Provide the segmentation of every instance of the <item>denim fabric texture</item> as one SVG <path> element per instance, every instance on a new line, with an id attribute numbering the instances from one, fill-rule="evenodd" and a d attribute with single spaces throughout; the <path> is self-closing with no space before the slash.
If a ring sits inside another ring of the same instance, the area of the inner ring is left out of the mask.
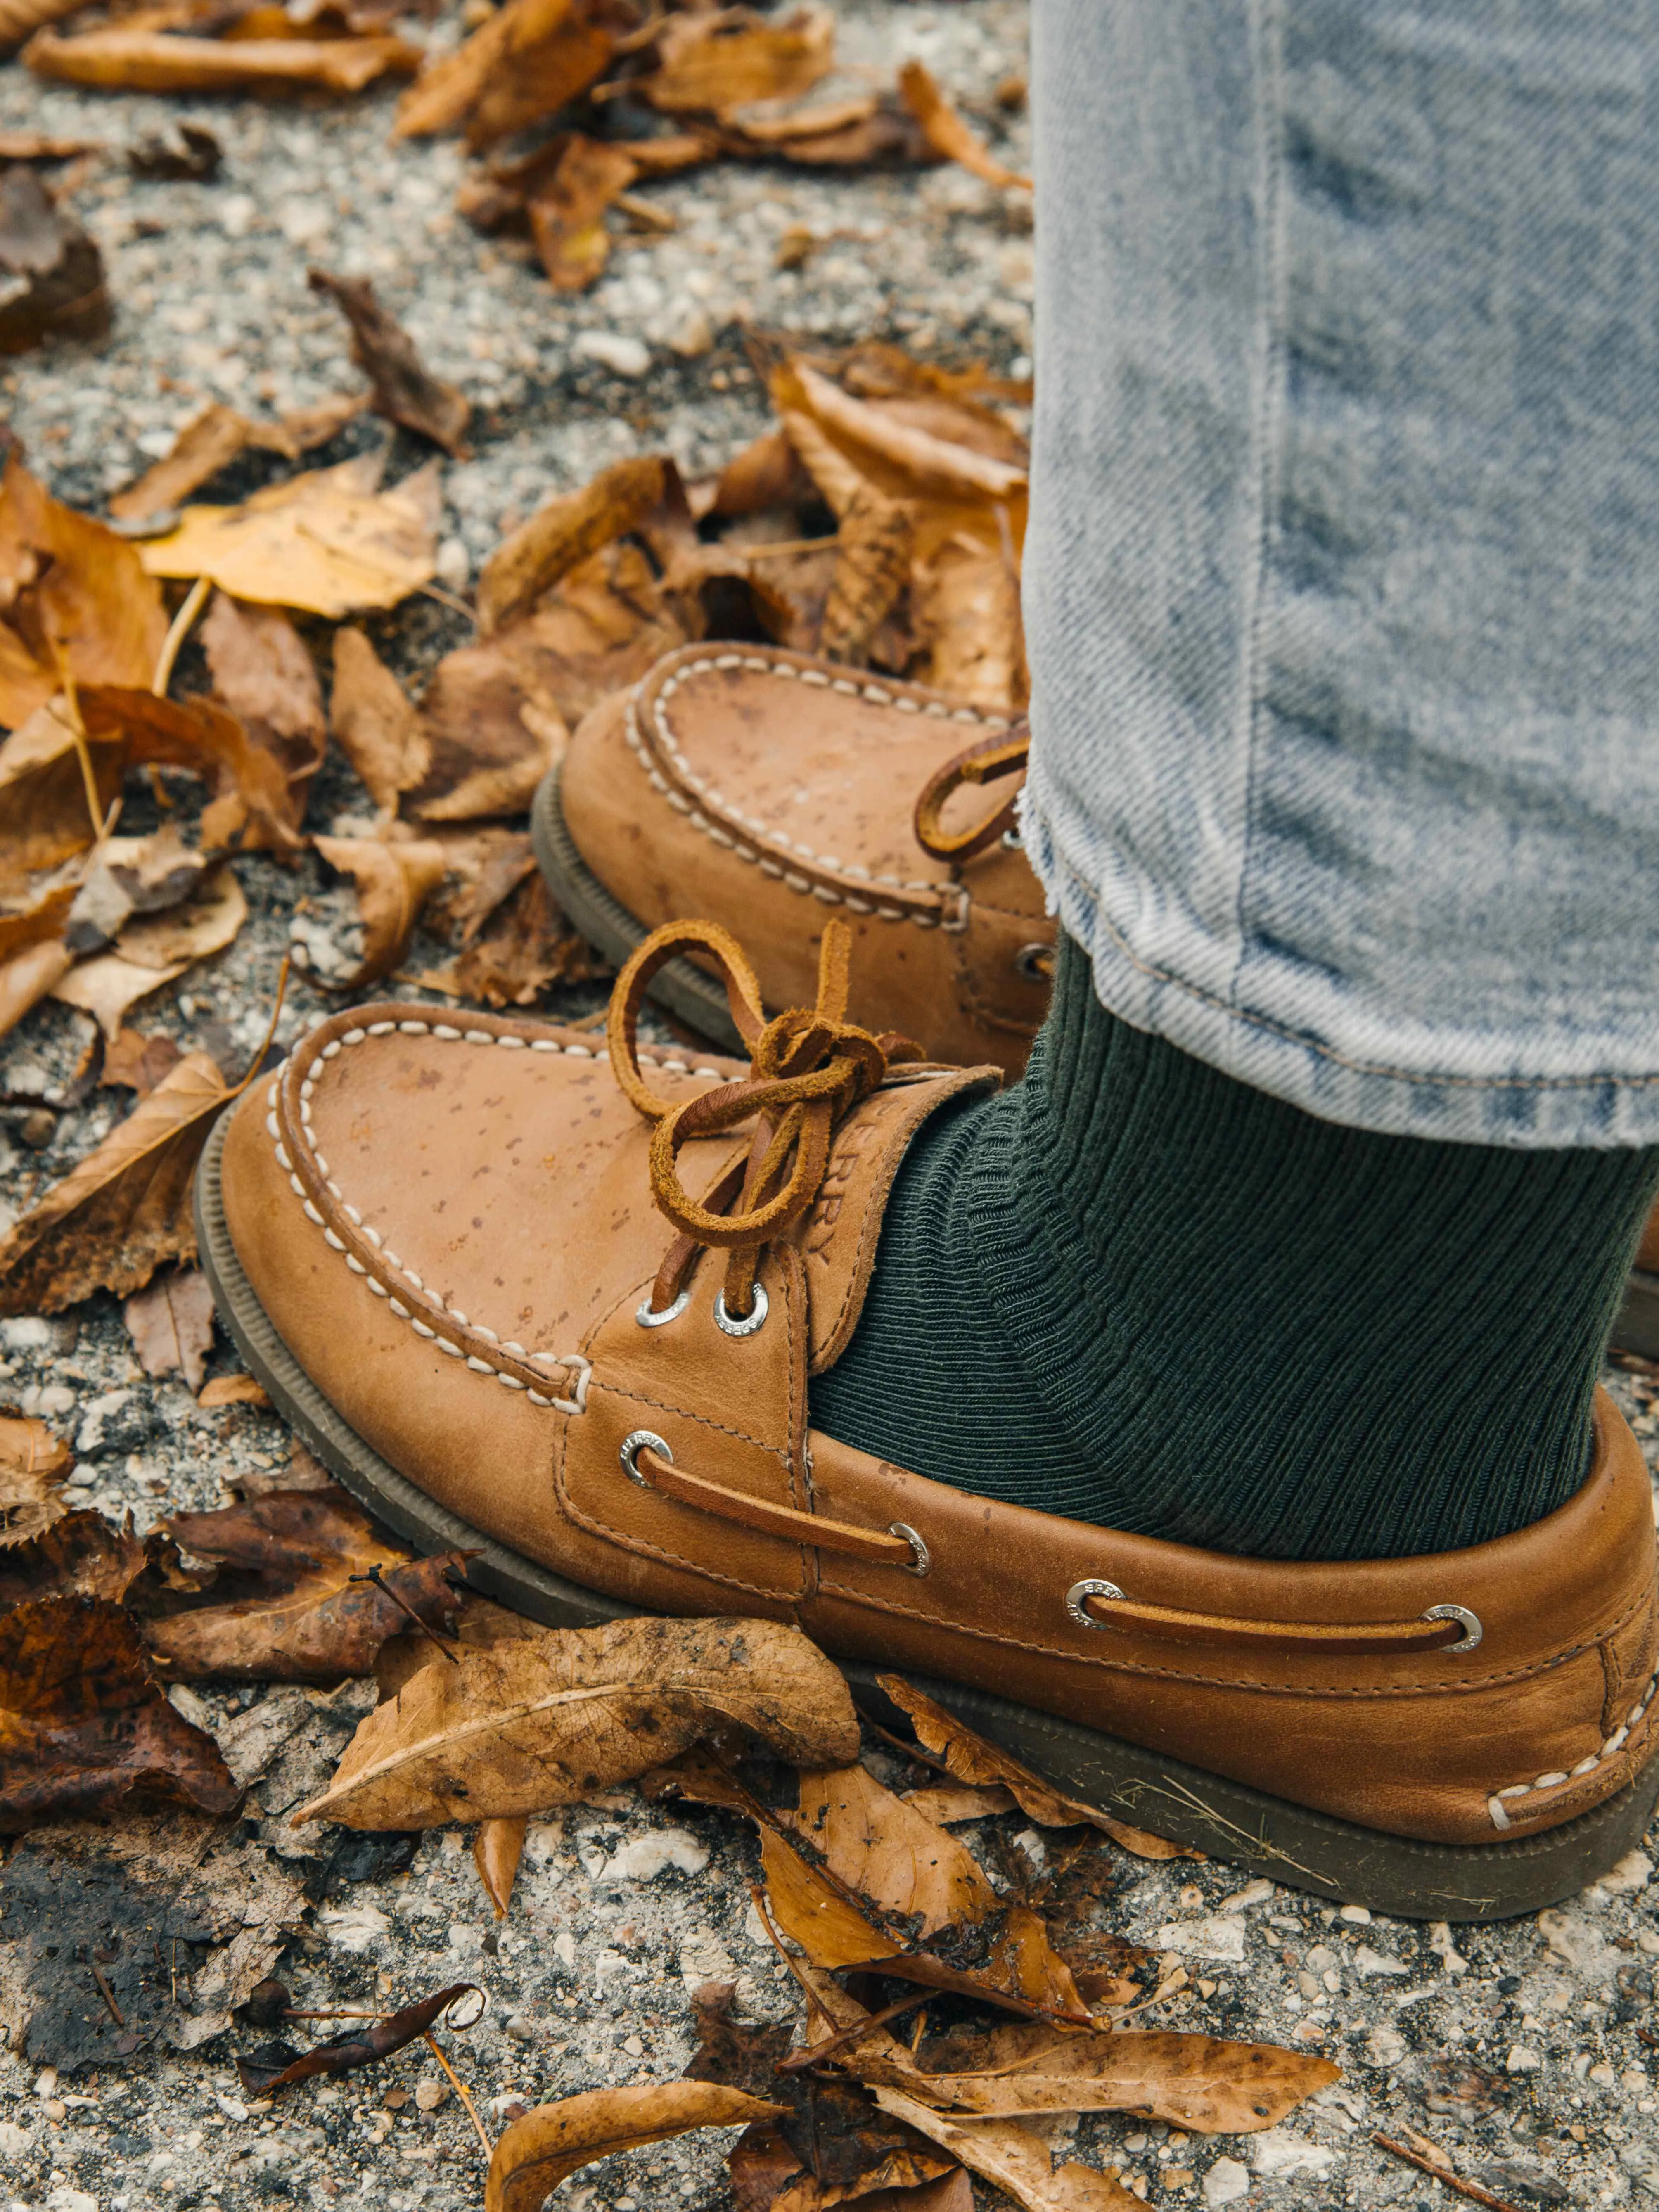
<path id="1" fill-rule="evenodd" d="M 1035 735 L 1024 816 L 1030 854 L 1107 1007 L 1232 1075 L 1324 1118 L 1378 1132 L 1518 1148 L 1659 1144 L 1659 0 L 1035 0 L 1033 85 L 1037 163 L 1037 386 L 1031 532 L 1024 567 Z"/>

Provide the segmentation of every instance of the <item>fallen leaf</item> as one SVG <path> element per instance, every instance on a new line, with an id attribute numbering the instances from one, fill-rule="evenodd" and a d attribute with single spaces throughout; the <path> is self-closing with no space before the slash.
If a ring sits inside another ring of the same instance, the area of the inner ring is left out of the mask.
<path id="1" fill-rule="evenodd" d="M 194 1258 L 196 1241 L 190 1199 L 195 1167 L 213 1119 L 231 1097 L 210 1057 L 192 1051 L 72 1170 L 0 1239 L 0 1315 L 58 1312 L 100 1288 L 122 1297 L 143 1286 L 163 1262 Z"/>
<path id="2" fill-rule="evenodd" d="M 150 576 L 193 579 L 205 574 L 235 598 L 309 611 L 337 619 L 357 611 L 394 606 L 434 574 L 439 495 L 435 463 L 385 490 L 377 489 L 383 457 L 372 453 L 269 486 L 237 507 L 193 506 L 185 509 L 177 530 L 134 549 Z"/>
<path id="3" fill-rule="evenodd" d="M 335 632 L 330 717 L 333 733 L 379 809 L 385 814 L 395 813 L 401 793 L 421 783 L 428 765 L 429 750 L 421 733 L 417 712 L 392 672 L 381 662 L 364 632 L 354 627 L 343 627 Z"/>
<path id="4" fill-rule="evenodd" d="M 213 132 L 199 125 L 181 119 L 176 125 L 177 137 L 171 141 L 161 134 L 149 134 L 128 150 L 127 166 L 131 174 L 147 180 L 167 181 L 210 182 L 219 174 L 223 158 L 222 147 Z"/>
<path id="5" fill-rule="evenodd" d="M 16 732 L 0 755 L 0 795 L 4 793 L 7 760 L 23 732 L 18 728 L 59 693 L 60 674 L 52 644 L 60 647 L 76 684 L 149 684 L 168 626 L 159 588 L 145 574 L 137 550 L 99 523 L 52 500 L 24 467 L 14 447 L 0 479 L 0 721 Z"/>
<path id="6" fill-rule="evenodd" d="M 118 1604 L 149 1564 L 146 1546 L 132 1532 L 131 1522 L 118 1529 L 96 1511 L 82 1510 L 68 1514 L 28 1540 L 14 1543 L 0 1553 L 0 1612 L 27 1601 L 72 1595 L 97 1598 Z"/>
<path id="7" fill-rule="evenodd" d="M 327 735 L 321 689 L 309 650 L 288 617 L 274 607 L 243 605 L 222 592 L 216 593 L 199 631 L 217 700 L 240 723 L 250 744 L 272 756 L 286 786 L 285 826 L 297 831 L 302 826 L 311 784 L 322 762 Z M 220 809 L 208 842 L 246 849 L 258 842 L 246 799 L 240 820 L 228 809 Z"/>
<path id="8" fill-rule="evenodd" d="M 909 581 L 915 541 L 915 522 L 908 507 L 860 485 L 841 515 L 833 577 L 823 617 L 820 648 L 827 658 L 858 663 L 875 632 L 891 611 Z"/>
<path id="9" fill-rule="evenodd" d="M 981 1787 L 948 1783 L 927 1786 L 905 1794 L 905 1802 L 937 1825 L 944 1826 L 980 1820 L 1018 1809 L 1018 1801 L 1003 1784 Z"/>
<path id="10" fill-rule="evenodd" d="M 52 1817 L 110 1817 L 137 1804 L 176 1804 L 220 1815 L 232 1810 L 240 1794 L 213 1740 L 177 1713 L 152 1678 L 136 1624 L 120 1607 L 99 1599 L 69 1596 L 25 1601 L 0 1617 L 0 1832 L 17 1834 Z"/>
<path id="11" fill-rule="evenodd" d="M 805 1765 L 849 1757 L 857 1747 L 857 1724 L 843 1679 L 798 1630 L 766 1620 L 665 1620 L 647 1616 L 463 1653 L 457 1666 L 434 1661 L 361 1724 L 329 1790 L 293 1815 L 295 1823 L 325 1817 L 359 1828 L 411 1827 L 540 1811 L 630 1778 L 700 1740 L 732 1725 L 748 1730 L 783 1758 Z"/>
<path id="12" fill-rule="evenodd" d="M 172 94 L 273 93 L 309 88 L 343 94 L 356 93 L 384 75 L 413 74 L 421 64 L 421 49 L 393 34 L 325 39 L 301 35 L 218 39 L 189 35 L 168 27 L 169 21 L 189 20 L 189 10 L 156 9 L 143 25 L 115 21 L 68 38 L 42 28 L 30 41 L 21 58 L 39 76 L 94 88 Z"/>
<path id="13" fill-rule="evenodd" d="M 211 404 L 181 429 L 171 451 L 108 502 L 110 512 L 122 520 L 139 520 L 166 514 L 209 481 L 246 449 L 273 451 L 291 460 L 326 442 L 363 410 L 366 401 L 351 395 L 264 423 L 246 416 L 221 402 Z"/>
<path id="14" fill-rule="evenodd" d="M 495 641 L 455 650 L 441 661 L 422 702 L 420 728 L 425 751 L 424 772 L 405 795 L 406 811 L 420 821 L 440 823 L 524 813 L 547 771 L 562 757 L 568 742 L 568 727 L 554 694 L 514 659 L 510 642 Z"/>
<path id="15" fill-rule="evenodd" d="M 678 477 L 673 460 L 665 454 L 623 460 L 604 470 L 577 491 L 555 497 L 501 541 L 485 563 L 478 580 L 477 605 L 480 636 L 486 638 L 516 618 L 579 565 L 616 538 L 633 530 L 665 501 Z"/>
<path id="16" fill-rule="evenodd" d="M 233 943 L 247 915 L 246 901 L 234 874 L 227 868 L 212 871 L 191 898 L 170 912 L 142 916 L 122 927 L 111 952 L 86 960 L 70 970 L 53 988 L 53 997 L 94 1015 L 107 1040 L 116 1037 L 131 1007 L 143 997 L 185 972 L 192 964 Z"/>
<path id="17" fill-rule="evenodd" d="M 58 1489 L 74 1462 L 73 1454 L 38 1418 L 0 1411 L 0 1547 L 13 1546 L 38 1538 L 68 1512 Z"/>
<path id="18" fill-rule="evenodd" d="M 680 114 L 701 111 L 718 115 L 751 101 L 787 98 L 806 93 L 835 66 L 835 24 L 827 9 L 805 6 L 781 21 L 767 21 L 748 8 L 732 7 L 716 13 L 669 16 L 658 40 L 662 65 L 629 88 L 661 112 Z"/>
<path id="19" fill-rule="evenodd" d="M 199 1268 L 173 1268 L 159 1273 L 144 1289 L 125 1299 L 122 1316 L 144 1372 L 153 1378 L 179 1372 L 192 1394 L 201 1389 L 206 1359 L 212 1350 L 215 1309 L 212 1292 Z"/>
<path id="20" fill-rule="evenodd" d="M 916 118 L 929 144 L 941 157 L 956 161 L 993 186 L 1031 190 L 1032 179 L 999 163 L 950 102 L 930 72 L 920 60 L 911 57 L 900 68 L 898 83 L 901 97 Z"/>
<path id="21" fill-rule="evenodd" d="M 239 2058 L 238 2070 L 244 2089 L 262 2098 L 302 2079 L 348 2073 L 391 2056 L 424 2035 L 453 2004 L 476 1990 L 472 1984 L 452 1985 L 380 2020 L 356 2022 L 302 2055 L 287 2056 L 277 2063 Z"/>
<path id="22" fill-rule="evenodd" d="M 567 2175 L 586 2164 L 696 2129 L 751 2124 L 773 2116 L 780 2108 L 734 2088 L 699 2081 L 674 2081 L 589 2092 L 535 2108 L 507 2128 L 494 2148 L 486 2185 L 485 2212 L 538 2212 L 548 2196 Z"/>
<path id="23" fill-rule="evenodd" d="M 823 1855 L 824 1863 L 838 1879 L 884 1910 L 904 1918 L 917 1917 L 923 1936 L 959 1923 L 981 1921 L 998 1908 L 998 1896 L 969 1851 L 907 1802 L 891 1794 L 860 1764 L 836 1770 L 802 1774 L 795 1826 Z"/>
<path id="24" fill-rule="evenodd" d="M 109 1043 L 100 1079 L 102 1085 L 132 1089 L 141 1097 L 147 1096 L 181 1060 L 184 1054 L 173 1038 L 161 1031 L 148 1035 L 124 1027 Z"/>
<path id="25" fill-rule="evenodd" d="M 1022 535 L 1027 470 L 923 427 L 889 404 L 858 398 L 800 358 L 793 359 L 775 375 L 774 391 L 776 404 L 802 408 L 854 462 L 862 475 L 891 497 L 911 496 L 945 506 L 961 501 L 981 507 L 1000 503 L 1018 511 Z"/>
<path id="26" fill-rule="evenodd" d="M 130 962 L 113 952 L 94 957 L 64 970 L 48 994 L 92 1016 L 106 1040 L 117 1035 L 132 1008 L 146 997 L 185 974 L 191 963 L 187 958 L 159 966 Z"/>
<path id="27" fill-rule="evenodd" d="M 201 852 L 183 843 L 175 823 L 170 819 L 149 837 L 108 836 L 101 841 L 82 875 L 63 933 L 64 943 L 77 955 L 107 947 L 136 914 L 154 913 L 175 905 L 198 889 L 207 865 Z"/>
<path id="28" fill-rule="evenodd" d="M 459 389 L 435 378 L 424 367 L 408 333 L 379 302 L 369 279 L 340 277 L 316 266 L 307 270 L 310 289 L 331 298 L 347 319 L 352 331 L 351 359 L 371 382 L 370 405 L 386 419 L 426 437 L 459 459 L 468 457 L 465 433 L 471 414 L 471 404 Z"/>
<path id="29" fill-rule="evenodd" d="M 22 352 L 54 336 L 85 341 L 102 337 L 110 325 L 111 309 L 100 248 L 88 233 L 50 198 L 33 168 L 16 163 L 0 173 L 0 355 Z M 4 13 L 0 9 L 0 47 L 7 44 Z"/>
<path id="30" fill-rule="evenodd" d="M 386 842 L 372 838 L 318 837 L 314 842 L 316 850 L 330 866 L 351 876 L 356 887 L 364 937 L 363 957 L 357 969 L 334 988 L 356 992 L 390 973 L 403 958 L 425 902 L 446 873 L 447 862 L 442 846 L 422 841 Z"/>
<path id="31" fill-rule="evenodd" d="M 212 1378 L 203 1386 L 198 1396 L 198 1407 L 207 1411 L 240 1403 L 267 1409 L 271 1402 L 263 1386 L 251 1374 L 234 1373 Z M 325 1471 L 319 1470 L 325 1485 L 331 1481 Z"/>
<path id="32" fill-rule="evenodd" d="M 716 483 L 708 512 L 717 518 L 738 520 L 771 508 L 792 508 L 806 503 L 812 495 L 813 485 L 791 442 L 781 429 L 765 432 L 729 461 Z"/>
<path id="33" fill-rule="evenodd" d="M 1182 1847 L 1118 1820 L 1083 1802 L 1066 1796 L 996 1746 L 985 1740 L 899 1676 L 878 1676 L 879 1687 L 907 1714 L 922 1746 L 945 1759 L 951 1775 L 973 1787 L 1006 1787 L 1030 1818 L 1044 1826 L 1093 1826 L 1139 1857 L 1164 1860 L 1189 1855 Z"/>
<path id="34" fill-rule="evenodd" d="M 122 741 L 129 763 L 178 766 L 207 779 L 215 793 L 198 825 L 204 846 L 224 846 L 234 837 L 248 848 L 295 852 L 303 842 L 292 819 L 295 801 L 286 769 L 272 750 L 253 742 L 237 717 L 214 701 L 198 695 L 178 700 L 156 696 L 147 689 L 88 684 L 78 701 L 89 737 Z"/>
<path id="35" fill-rule="evenodd" d="M 544 878 L 534 866 L 491 917 L 489 927 L 468 943 L 458 959 L 443 970 L 427 972 L 422 978 L 428 987 L 495 1007 L 533 1006 L 549 983 L 589 980 L 608 972 L 580 936 L 569 927 L 553 903 Z"/>
<path id="36" fill-rule="evenodd" d="M 917 571 L 912 583 L 912 617 L 916 642 L 924 656 L 917 670 L 919 679 L 932 687 L 993 712 L 1022 714 L 1030 698 L 1030 681 L 1025 664 L 1019 582 L 1003 550 L 953 533 Z"/>
<path id="37" fill-rule="evenodd" d="M 509 0 L 454 51 L 428 64 L 398 103 L 393 138 L 427 135 L 467 125 L 468 143 L 478 149 L 562 107 L 595 84 L 615 53 L 618 33 L 634 28 L 639 18 L 633 9 L 599 0 Z"/>
<path id="38" fill-rule="evenodd" d="M 474 1832 L 472 1842 L 473 1858 L 483 1887 L 498 1920 L 505 1920 L 529 1824 L 527 1814 L 483 1820 Z"/>
<path id="39" fill-rule="evenodd" d="M 684 2078 L 719 2083 L 760 2095 L 774 2087 L 776 2063 L 787 2054 L 793 2037 L 789 2022 L 764 2021 L 751 2026 L 734 2021 L 730 2015 L 737 1986 L 730 1982 L 698 1984 L 691 1992 L 696 2049 L 684 2072 Z"/>
<path id="40" fill-rule="evenodd" d="M 210 1678 L 327 1682 L 372 1674 L 380 1644 L 408 1626 L 410 1613 L 434 1630 L 445 1628 L 460 1601 L 447 1577 L 459 1569 L 461 1555 L 451 1552 L 417 1560 L 384 1539 L 361 1509 L 340 1490 L 281 1491 L 214 1512 L 173 1516 L 158 1527 L 186 1553 L 215 1563 L 216 1572 L 197 1590 L 151 1593 L 144 1601 L 143 1638 L 168 1680 Z"/>
<path id="41" fill-rule="evenodd" d="M 1016 2122 L 1005 2120 L 957 2121 L 947 2118 L 914 2099 L 890 2088 L 878 2087 L 872 2092 L 881 2109 L 916 2128 L 1028 2212 L 1138 2212 L 1140 2202 L 1110 2175 L 1073 2160 L 1054 2168 L 1045 2143 Z"/>
<path id="42" fill-rule="evenodd" d="M 605 213 L 637 179 L 637 165 L 620 148 L 572 132 L 568 137 L 556 167 L 526 204 L 531 233 L 548 277 L 556 289 L 573 293 L 586 289 L 602 274 L 609 258 L 611 241 Z"/>
<path id="43" fill-rule="evenodd" d="M 867 2087 L 891 2086 L 939 2110 L 972 2117 L 1008 2118 L 1079 2110 L 1133 2112 L 1198 2133 L 1240 2132 L 1272 2127 L 1304 2100 L 1340 2077 L 1340 2069 L 1322 2057 L 1265 2045 L 1230 2042 L 1203 2035 L 1131 2030 L 1088 2036 L 1036 2030 L 1030 2047 L 991 2071 L 929 2073 L 886 2055 L 868 2058 L 856 2047 L 844 2063 Z"/>
<path id="44" fill-rule="evenodd" d="M 0 1037 L 8 1033 L 64 979 L 72 965 L 72 956 L 60 942 L 48 941 L 33 945 L 0 963 Z"/>

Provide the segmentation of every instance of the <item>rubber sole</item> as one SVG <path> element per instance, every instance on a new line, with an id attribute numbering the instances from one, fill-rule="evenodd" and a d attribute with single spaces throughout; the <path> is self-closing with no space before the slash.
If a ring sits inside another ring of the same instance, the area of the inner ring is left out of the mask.
<path id="1" fill-rule="evenodd" d="M 619 969 L 649 933 L 586 867 L 565 823 L 560 795 L 562 764 L 555 764 L 537 789 L 530 814 L 532 849 L 555 902 L 582 936 Z M 647 994 L 720 1049 L 744 1056 L 744 1048 L 731 1015 L 724 988 L 682 957 L 665 963 L 647 988 Z"/>
<path id="2" fill-rule="evenodd" d="M 981 1690 L 914 1676 L 923 1692 L 1076 1797 L 1133 1824 L 1292 1888 L 1400 1917 L 1463 1923 L 1494 1921 L 1539 1910 L 1582 1889 L 1642 1843 L 1659 1789 L 1659 1753 L 1626 1790 L 1575 1821 L 1534 1837 L 1474 1847 L 1437 1844 L 1399 1838 L 1321 1814 Z M 468 1579 L 514 1609 L 555 1627 L 592 1626 L 637 1611 L 571 1582 L 485 1535 L 434 1503 L 371 1449 L 306 1374 L 258 1299 L 235 1253 L 224 1219 L 220 1169 L 228 1114 L 212 1130 L 198 1172 L 194 1198 L 200 1257 L 222 1316 L 252 1370 L 303 1443 L 367 1508 L 422 1553 L 460 1547 L 474 1552 Z M 875 1668 L 842 1663 L 855 1699 L 877 1721 L 902 1730 L 905 1718 L 877 1686 Z"/>

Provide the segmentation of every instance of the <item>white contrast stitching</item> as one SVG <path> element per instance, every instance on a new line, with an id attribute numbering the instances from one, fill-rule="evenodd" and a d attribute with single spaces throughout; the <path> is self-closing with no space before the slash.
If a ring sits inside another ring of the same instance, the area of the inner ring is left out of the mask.
<path id="1" fill-rule="evenodd" d="M 1530 1783 L 1510 1785 L 1489 1796 L 1486 1807 L 1494 1827 L 1502 1832 L 1512 1826 L 1507 1808 L 1516 1800 L 1542 1790 L 1554 1789 L 1594 1771 L 1600 1765 L 1617 1755 L 1644 1715 L 1659 1684 L 1659 1669 L 1650 1679 L 1639 1702 L 1632 1708 L 1624 1723 L 1604 1741 L 1598 1752 L 1587 1757 L 1569 1771 L 1554 1770 L 1541 1775 Z"/>

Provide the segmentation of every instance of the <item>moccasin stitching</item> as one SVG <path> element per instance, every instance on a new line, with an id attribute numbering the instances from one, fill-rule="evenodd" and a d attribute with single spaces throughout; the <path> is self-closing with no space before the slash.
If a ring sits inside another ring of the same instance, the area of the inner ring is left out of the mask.
<path id="1" fill-rule="evenodd" d="M 1502 1832 L 1513 1825 L 1509 1814 L 1516 1801 L 1536 1793 L 1557 1790 L 1572 1782 L 1580 1781 L 1624 1751 L 1633 1731 L 1640 1725 L 1652 1700 L 1659 1678 L 1659 1668 L 1650 1677 L 1640 1700 L 1630 1711 L 1623 1724 L 1605 1740 L 1597 1753 L 1586 1758 L 1568 1771 L 1548 1771 L 1528 1784 L 1513 1784 L 1499 1790 L 1488 1797 L 1488 1811 L 1494 1827 Z"/>

